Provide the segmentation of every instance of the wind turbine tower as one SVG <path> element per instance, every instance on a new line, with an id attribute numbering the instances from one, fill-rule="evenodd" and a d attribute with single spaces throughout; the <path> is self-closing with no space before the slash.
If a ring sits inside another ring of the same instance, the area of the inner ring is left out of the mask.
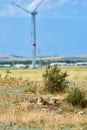
<path id="1" fill-rule="evenodd" d="M 20 6 L 20 5 L 13 2 L 11 3 L 13 4 L 17 6 L 17 7 L 21 9 L 27 13 L 31 15 L 32 23 L 32 38 L 33 52 L 33 58 L 32 62 L 33 68 L 36 68 L 36 18 L 35 20 L 37 13 L 37 11 L 36 11 L 39 6 L 43 0 L 34 0 L 28 7 L 29 10 L 26 9 Z M 33 11 L 28 11 L 31 10 Z"/>

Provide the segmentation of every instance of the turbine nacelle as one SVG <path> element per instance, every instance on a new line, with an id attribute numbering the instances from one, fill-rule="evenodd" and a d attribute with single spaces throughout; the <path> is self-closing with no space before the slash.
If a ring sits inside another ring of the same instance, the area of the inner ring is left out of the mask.
<path id="1" fill-rule="evenodd" d="M 39 13 L 35 11 L 36 12 L 31 12 L 31 15 L 37 15 Z"/>

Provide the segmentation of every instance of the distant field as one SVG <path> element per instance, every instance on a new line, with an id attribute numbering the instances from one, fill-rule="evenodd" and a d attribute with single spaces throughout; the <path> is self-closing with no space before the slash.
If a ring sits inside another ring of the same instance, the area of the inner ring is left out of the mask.
<path id="1" fill-rule="evenodd" d="M 42 74 L 44 73 L 45 69 L 46 68 L 40 68 L 36 69 L 9 69 L 10 73 L 9 74 L 10 76 L 18 78 L 16 77 L 22 77 L 23 79 L 27 79 L 35 81 L 39 81 L 42 80 Z M 69 75 L 68 78 L 70 81 L 85 82 L 87 81 L 87 67 L 60 67 L 62 71 L 66 71 L 68 74 Z M 7 69 L 0 68 L 0 73 L 3 77 L 7 72 Z"/>
<path id="2" fill-rule="evenodd" d="M 34 80 L 33 81 L 35 80 L 36 81 L 40 80 L 39 81 L 42 79 L 42 74 L 44 70 L 45 69 L 9 69 L 10 72 L 9 75 L 16 78 L 21 77 L 24 79 Z M 6 75 L 7 71 L 7 69 L 0 69 L 0 73 L 2 76 L 3 77 Z"/>
<path id="3" fill-rule="evenodd" d="M 76 66 L 78 67 L 63 67 L 62 70 L 65 71 L 69 74 L 68 78 L 71 82 L 72 81 L 76 82 L 74 81 L 79 82 L 87 82 L 87 67 L 82 67 Z"/>

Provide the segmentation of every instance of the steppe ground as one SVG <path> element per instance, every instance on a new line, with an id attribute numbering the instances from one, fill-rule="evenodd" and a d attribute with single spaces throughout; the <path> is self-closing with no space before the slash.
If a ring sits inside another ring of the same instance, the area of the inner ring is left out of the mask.
<path id="1" fill-rule="evenodd" d="M 1 129 L 3 125 L 11 127 L 11 124 L 14 123 L 18 130 L 20 129 L 17 128 L 21 128 L 20 130 L 22 130 L 22 127 L 26 127 L 27 128 L 23 130 L 26 130 L 30 128 L 37 128 L 37 130 L 41 129 L 42 130 L 87 130 L 87 108 L 83 109 L 78 107 L 74 107 L 64 102 L 64 98 L 67 96 L 67 92 L 63 93 L 58 93 L 54 94 L 46 93 L 43 90 L 44 85 L 43 84 L 43 79 L 42 75 L 45 71 L 45 66 L 44 68 L 32 69 L 5 69 L 1 68 L 0 71 L 0 123 L 1 128 L 0 126 Z M 67 80 L 69 80 L 71 84 L 70 88 L 71 87 L 75 87 L 77 86 L 83 90 L 87 93 L 87 67 L 77 67 L 69 66 L 67 67 L 61 67 L 61 69 L 64 73 L 66 71 L 68 74 Z M 43 99 L 55 98 L 59 100 L 59 106 L 58 106 L 56 111 L 55 112 L 55 107 L 51 107 L 51 109 L 49 109 L 49 107 L 40 106 L 36 105 L 36 100 L 39 95 L 43 97 L 45 98 Z"/>

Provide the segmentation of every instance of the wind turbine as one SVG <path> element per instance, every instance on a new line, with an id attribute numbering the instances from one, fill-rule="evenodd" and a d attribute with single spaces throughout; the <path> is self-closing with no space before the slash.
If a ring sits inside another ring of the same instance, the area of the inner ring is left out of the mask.
<path id="1" fill-rule="evenodd" d="M 37 9 L 40 5 L 43 0 L 34 0 L 28 7 L 28 9 L 32 9 L 32 11 L 30 11 L 20 6 L 20 5 L 13 2 L 11 3 L 13 4 L 17 6 L 17 7 L 21 9 L 27 13 L 31 15 L 32 23 L 32 38 L 33 52 L 33 61 L 32 62 L 33 68 L 36 68 L 36 21 L 35 17 L 37 14 L 37 10 L 36 12 Z"/>

